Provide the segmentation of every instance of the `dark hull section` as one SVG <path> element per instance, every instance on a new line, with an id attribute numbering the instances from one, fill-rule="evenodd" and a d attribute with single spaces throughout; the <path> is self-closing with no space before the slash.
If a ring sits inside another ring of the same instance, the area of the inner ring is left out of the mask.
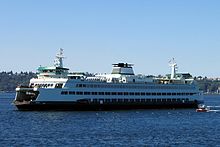
<path id="1" fill-rule="evenodd" d="M 60 111 L 90 111 L 109 110 L 123 110 L 142 109 L 168 109 L 187 108 L 198 108 L 198 104 L 197 102 L 177 103 L 131 103 L 133 104 L 128 103 L 124 103 L 106 104 L 89 103 L 71 102 L 32 102 L 28 104 L 16 104 L 16 106 L 19 110 L 28 111 L 43 111 L 47 110 Z"/>

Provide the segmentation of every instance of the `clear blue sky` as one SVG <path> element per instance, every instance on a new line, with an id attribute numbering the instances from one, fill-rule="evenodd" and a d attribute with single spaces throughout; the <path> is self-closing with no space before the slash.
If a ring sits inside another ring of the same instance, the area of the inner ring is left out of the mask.
<path id="1" fill-rule="evenodd" d="M 169 72 L 168 62 L 172 57 L 176 58 L 179 67 L 179 71 L 189 72 L 196 76 L 220 77 L 220 0 L 16 0 L 0 0 L 0 49 L 1 53 L 0 62 L 0 71 L 35 71 L 39 65 L 52 65 L 54 57 L 60 47 L 64 48 L 66 57 L 64 64 L 73 71 L 102 72 L 107 73 L 111 71 L 111 64 L 119 62 L 127 62 L 135 64 L 135 72 L 146 74 L 163 75 Z"/>

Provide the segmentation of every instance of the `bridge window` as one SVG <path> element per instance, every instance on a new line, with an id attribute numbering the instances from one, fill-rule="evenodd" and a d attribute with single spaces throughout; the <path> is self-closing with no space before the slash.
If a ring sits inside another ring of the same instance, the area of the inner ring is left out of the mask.
<path id="1" fill-rule="evenodd" d="M 157 93 L 157 95 L 161 95 L 161 93 Z"/>
<path id="2" fill-rule="evenodd" d="M 105 92 L 105 95 L 110 95 L 112 93 L 108 92 Z"/>
<path id="3" fill-rule="evenodd" d="M 99 95 L 104 95 L 104 92 L 99 92 Z"/>
<path id="4" fill-rule="evenodd" d="M 128 92 L 124 92 L 124 95 L 128 95 Z"/>
<path id="5" fill-rule="evenodd" d="M 69 91 L 70 96 L 71 95 L 75 95 L 75 92 L 73 91 Z"/>
<path id="6" fill-rule="evenodd" d="M 76 92 L 77 95 L 83 95 L 83 92 L 78 92 L 80 91 Z"/>
<path id="7" fill-rule="evenodd" d="M 112 92 L 112 95 L 116 95 L 117 93 L 116 92 Z"/>
<path id="8" fill-rule="evenodd" d="M 92 95 L 97 95 L 97 92 L 92 92 Z"/>
<path id="9" fill-rule="evenodd" d="M 84 92 L 84 95 L 90 95 L 90 92 Z"/>
<path id="10" fill-rule="evenodd" d="M 151 95 L 151 93 L 146 93 L 146 95 Z"/>
<path id="11" fill-rule="evenodd" d="M 62 88 L 63 84 L 57 84 L 56 83 L 55 88 Z"/>
<path id="12" fill-rule="evenodd" d="M 140 95 L 140 93 L 136 92 L 135 94 L 136 96 Z"/>
<path id="13" fill-rule="evenodd" d="M 118 92 L 118 95 L 123 95 L 123 93 L 122 92 Z"/>
<path id="14" fill-rule="evenodd" d="M 68 92 L 66 91 L 61 91 L 61 95 L 68 95 Z"/>
<path id="15" fill-rule="evenodd" d="M 130 92 L 129 95 L 134 95 L 134 93 L 132 92 Z"/>

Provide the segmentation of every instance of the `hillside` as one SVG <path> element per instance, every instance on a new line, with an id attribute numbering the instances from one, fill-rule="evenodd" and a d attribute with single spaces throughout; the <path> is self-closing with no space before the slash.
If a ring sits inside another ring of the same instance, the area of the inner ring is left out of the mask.
<path id="1" fill-rule="evenodd" d="M 27 72 L 13 73 L 12 71 L 8 72 L 3 72 L 5 71 L 1 72 L 0 73 L 0 91 L 14 91 L 17 86 L 20 85 L 28 85 L 31 78 L 36 77 L 36 73 L 31 72 Z M 200 77 L 195 77 L 195 79 L 197 82 L 200 89 L 201 90 L 205 93 L 219 93 L 220 89 L 220 80 L 218 79 L 210 79 L 206 77 L 202 78 L 204 77 L 198 76 Z"/>
<path id="2" fill-rule="evenodd" d="M 27 85 L 29 84 L 29 80 L 33 77 L 36 77 L 36 74 L 32 72 L 26 72 L 14 73 L 11 71 L 9 72 L 0 72 L 0 91 L 14 91 L 17 86 L 22 84 L 23 85 Z"/>

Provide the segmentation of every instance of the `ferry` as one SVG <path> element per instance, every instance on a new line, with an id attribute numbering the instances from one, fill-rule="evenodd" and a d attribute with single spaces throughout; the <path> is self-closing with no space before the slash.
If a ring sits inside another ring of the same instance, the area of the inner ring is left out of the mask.
<path id="1" fill-rule="evenodd" d="M 121 63 L 113 64 L 113 68 L 111 74 L 97 74 L 85 73 L 69 72 L 68 68 L 63 67 L 63 57 L 64 59 L 63 49 L 60 49 L 58 54 L 56 56 L 53 66 L 40 66 L 38 69 L 38 73 L 36 78 L 31 78 L 28 86 L 18 86 L 16 89 L 16 95 L 13 102 L 18 110 L 35 110 L 39 111 L 44 110 L 74 110 L 78 111 L 89 110 L 115 110 L 138 109 L 160 109 L 191 108 L 198 108 L 198 105 L 203 104 L 203 95 L 192 76 L 188 73 L 177 73 L 177 65 L 174 59 L 169 63 L 171 70 L 171 74 L 161 77 L 148 76 L 139 74 L 140 75 L 135 75 L 133 69 L 133 64 Z"/>

